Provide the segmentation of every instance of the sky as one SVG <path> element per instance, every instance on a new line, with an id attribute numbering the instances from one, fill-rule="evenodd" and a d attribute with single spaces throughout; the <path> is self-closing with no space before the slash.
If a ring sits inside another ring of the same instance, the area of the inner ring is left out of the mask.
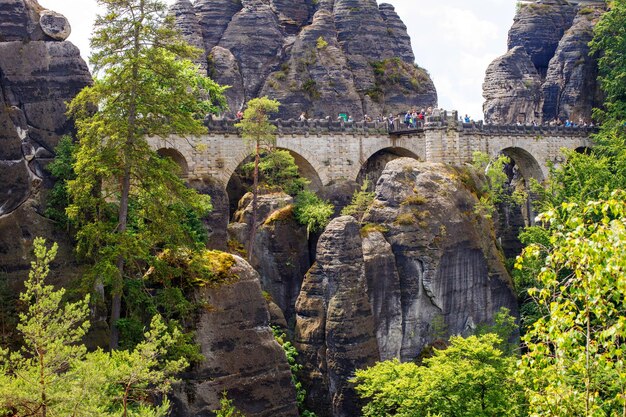
<path id="1" fill-rule="evenodd" d="M 408 28 L 416 58 L 416 63 L 428 70 L 435 84 L 439 98 L 439 106 L 449 110 L 457 110 L 462 114 L 467 114 L 475 120 L 482 120 L 482 85 L 487 67 L 492 60 L 506 52 L 507 33 L 513 21 L 517 0 L 386 0 L 384 2 L 392 4 Z M 72 27 L 72 33 L 68 39 L 79 47 L 84 58 L 89 56 L 89 39 L 97 8 L 95 0 L 38 0 L 43 7 L 62 13 L 68 18 Z M 171 4 L 175 0 L 165 0 Z"/>

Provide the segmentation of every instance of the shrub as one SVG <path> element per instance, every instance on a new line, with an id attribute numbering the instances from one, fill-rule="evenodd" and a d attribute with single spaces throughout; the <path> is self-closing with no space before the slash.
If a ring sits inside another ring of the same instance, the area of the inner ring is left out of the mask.
<path id="1" fill-rule="evenodd" d="M 370 183 L 366 179 L 360 189 L 355 191 L 350 204 L 342 209 L 341 215 L 347 215 L 355 217 L 357 221 L 362 221 L 363 218 L 367 210 L 374 200 L 376 193 L 367 191 Z"/>
<path id="2" fill-rule="evenodd" d="M 402 213 L 397 216 L 395 221 L 394 224 L 399 225 L 406 226 L 415 224 L 416 220 L 412 213 Z"/>
<path id="3" fill-rule="evenodd" d="M 328 42 L 321 36 L 317 38 L 317 49 L 323 49 L 327 47 L 328 46 Z"/>
<path id="4" fill-rule="evenodd" d="M 360 233 L 363 238 L 368 236 L 370 233 L 377 232 L 383 233 L 383 234 L 389 231 L 390 230 L 386 227 L 378 224 L 368 223 L 362 227 Z"/>
<path id="5" fill-rule="evenodd" d="M 307 233 L 316 232 L 324 229 L 329 222 L 334 210 L 334 206 L 330 203 L 323 200 L 311 191 L 305 190 L 296 197 L 294 211 L 297 221 L 301 224 L 307 226 Z"/>

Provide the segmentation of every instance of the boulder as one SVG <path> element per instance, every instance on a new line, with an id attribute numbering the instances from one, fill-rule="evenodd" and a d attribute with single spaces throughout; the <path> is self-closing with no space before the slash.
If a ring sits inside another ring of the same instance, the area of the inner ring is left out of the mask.
<path id="1" fill-rule="evenodd" d="M 212 411 L 220 409 L 219 399 L 225 391 L 237 408 L 250 417 L 297 417 L 296 392 L 291 379 L 291 371 L 282 347 L 277 343 L 269 326 L 269 315 L 266 302 L 262 294 L 258 274 L 249 264 L 239 257 L 235 257 L 235 263 L 228 273 L 233 277 L 232 282 L 196 289 L 195 301 L 204 307 L 197 321 L 196 340 L 205 359 L 181 377 L 182 381 L 175 389 L 172 414 L 178 417 L 213 415 Z"/>
<path id="2" fill-rule="evenodd" d="M 69 22 L 62 14 L 48 10 L 41 11 L 39 23 L 44 33 L 54 40 L 63 41 L 67 39 L 71 33 L 71 28 Z"/>

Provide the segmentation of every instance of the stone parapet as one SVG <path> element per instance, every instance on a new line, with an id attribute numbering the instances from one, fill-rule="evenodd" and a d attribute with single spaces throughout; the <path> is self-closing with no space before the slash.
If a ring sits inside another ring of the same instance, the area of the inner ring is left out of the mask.
<path id="1" fill-rule="evenodd" d="M 539 126 L 525 125 L 498 125 L 478 123 L 464 123 L 453 121 L 447 118 L 435 118 L 429 117 L 426 124 L 422 127 L 413 129 L 407 128 L 404 124 L 397 121 L 390 125 L 387 121 L 379 122 L 352 122 L 336 121 L 325 119 L 314 119 L 302 121 L 292 119 L 284 120 L 278 119 L 270 121 L 277 127 L 277 135 L 335 135 L 339 133 L 367 136 L 378 136 L 382 134 L 418 134 L 428 130 L 434 130 L 444 128 L 458 130 L 460 134 L 474 134 L 528 136 L 565 136 L 588 137 L 598 131 L 597 127 L 579 126 L 575 127 L 553 126 L 543 125 Z M 239 131 L 235 126 L 238 120 L 229 119 L 213 120 L 208 119 L 206 123 L 209 132 L 214 133 L 239 135 Z"/>

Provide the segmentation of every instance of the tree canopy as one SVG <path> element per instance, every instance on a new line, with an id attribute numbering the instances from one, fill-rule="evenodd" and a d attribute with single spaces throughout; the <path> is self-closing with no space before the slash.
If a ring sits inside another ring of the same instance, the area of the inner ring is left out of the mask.
<path id="1" fill-rule="evenodd" d="M 172 376 L 188 366 L 185 359 L 172 360 L 166 359 L 166 354 L 176 342 L 178 334 L 169 332 L 159 316 L 155 316 L 144 338 L 134 350 L 106 352 L 99 350 L 88 353 L 81 341 L 89 327 L 89 297 L 74 303 L 62 303 L 65 289 L 55 290 L 45 282 L 57 252 L 57 245 L 47 248 L 42 237 L 34 240 L 35 259 L 20 299 L 28 308 L 21 316 L 18 330 L 23 337 L 24 343 L 22 349 L 11 352 L 0 349 L 0 416 L 22 417 L 31 416 L 89 416 L 98 417 L 130 416 L 159 417 L 169 415 L 169 403 L 166 396 L 174 380 Z M 152 402 L 156 395 L 163 395 L 161 403 Z"/>
<path id="2" fill-rule="evenodd" d="M 155 255 L 155 249 L 170 245 L 193 245 L 193 239 L 180 221 L 191 215 L 199 216 L 210 209 L 209 199 L 186 187 L 177 174 L 177 166 L 171 161 L 160 158 L 149 146 L 147 138 L 157 136 L 169 140 L 171 134 L 193 135 L 205 132 L 203 120 L 206 115 L 224 106 L 223 88 L 206 77 L 200 76 L 197 68 L 188 59 L 197 56 L 198 51 L 186 44 L 174 27 L 172 17 L 167 15 L 167 5 L 162 0 L 97 0 L 107 12 L 97 17 L 91 44 L 94 51 L 91 61 L 97 75 L 93 85 L 83 89 L 69 105 L 69 113 L 76 121 L 79 143 L 74 167 L 76 178 L 67 182 L 72 204 L 66 209 L 70 219 L 77 226 L 78 252 L 94 263 L 94 274 L 108 285 L 112 294 L 111 317 L 111 347 L 118 346 L 118 331 L 116 324 L 120 317 L 125 280 L 138 274 L 138 270 Z"/>

